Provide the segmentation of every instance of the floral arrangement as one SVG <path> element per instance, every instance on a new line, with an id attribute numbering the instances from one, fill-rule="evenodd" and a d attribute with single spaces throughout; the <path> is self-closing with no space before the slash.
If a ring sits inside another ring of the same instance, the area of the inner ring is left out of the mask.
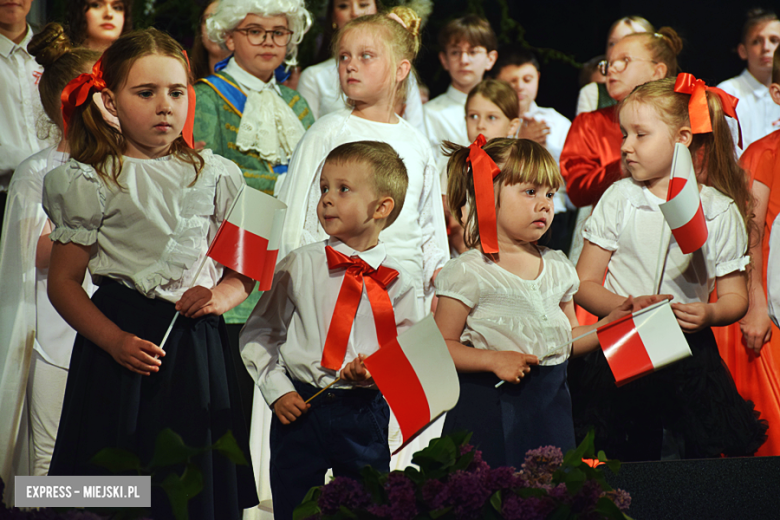
<path id="1" fill-rule="evenodd" d="M 607 467 L 614 472 L 618 471 L 620 462 L 606 459 L 604 452 L 599 452 L 597 458 L 600 463 L 596 468 L 583 461 L 583 457 L 594 458 L 592 431 L 579 447 L 564 456 L 559 448 L 548 446 L 528 451 L 521 468 L 507 467 L 492 468 L 482 459 L 481 451 L 469 444 L 471 433 L 458 433 L 432 440 L 428 447 L 414 454 L 412 462 L 418 466 L 384 475 L 369 467 L 363 469 L 360 482 L 346 477 L 337 477 L 324 486 L 312 488 L 294 513 L 293 520 L 318 519 L 328 520 L 367 519 L 410 520 L 414 519 L 447 520 L 503 519 L 507 520 L 582 519 L 607 519 L 624 520 L 629 518 L 625 513 L 631 502 L 631 496 L 621 489 L 613 490 L 605 481 L 601 467 Z"/>

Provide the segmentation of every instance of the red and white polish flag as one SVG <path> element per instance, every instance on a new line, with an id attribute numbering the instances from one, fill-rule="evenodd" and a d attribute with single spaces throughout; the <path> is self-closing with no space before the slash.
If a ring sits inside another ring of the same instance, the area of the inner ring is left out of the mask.
<path id="1" fill-rule="evenodd" d="M 364 363 L 397 419 L 403 438 L 403 443 L 393 454 L 397 453 L 422 432 L 439 417 L 457 404 L 460 388 L 456 369 L 445 342 L 433 318 L 429 315 L 392 341 L 384 345 L 375 353 L 365 359 Z"/>
<path id="2" fill-rule="evenodd" d="M 281 234 L 287 207 L 284 203 L 260 191 L 245 185 L 237 196 L 230 211 L 220 227 L 208 251 L 208 256 L 223 265 L 259 282 L 259 291 L 270 290 L 276 262 Z"/>
<path id="3" fill-rule="evenodd" d="M 648 373 L 661 368 L 681 359 L 692 355 L 691 351 L 667 299 L 599 328 L 597 334 L 603 351 L 615 378 L 617 386 L 621 386 Z"/>
<path id="4" fill-rule="evenodd" d="M 704 245 L 708 236 L 708 232 L 702 207 L 697 183 L 689 150 L 684 145 L 676 143 L 666 203 L 660 204 L 659 207 L 671 229 L 677 243 L 684 254 L 692 253 Z"/>

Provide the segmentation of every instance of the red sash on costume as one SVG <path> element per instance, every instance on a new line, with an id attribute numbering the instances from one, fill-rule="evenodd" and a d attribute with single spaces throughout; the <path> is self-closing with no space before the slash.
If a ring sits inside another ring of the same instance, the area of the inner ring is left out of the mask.
<path id="1" fill-rule="evenodd" d="M 337 251 L 330 246 L 326 246 L 326 253 L 329 269 L 347 269 L 344 277 L 329 328 L 323 351 L 321 364 L 325 369 L 340 370 L 346 354 L 347 345 L 358 306 L 360 302 L 363 286 L 365 284 L 375 323 L 379 346 L 397 337 L 393 307 L 386 290 L 388 285 L 400 274 L 395 270 L 382 266 L 375 270 L 359 257 L 349 257 Z"/>

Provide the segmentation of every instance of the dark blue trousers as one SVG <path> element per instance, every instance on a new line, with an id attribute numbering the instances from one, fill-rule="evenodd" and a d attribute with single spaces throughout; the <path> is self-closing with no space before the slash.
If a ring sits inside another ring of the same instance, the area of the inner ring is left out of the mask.
<path id="1" fill-rule="evenodd" d="M 332 468 L 335 476 L 343 476 L 359 479 L 361 469 L 368 464 L 380 472 L 389 472 L 390 454 L 388 442 L 389 407 L 379 391 L 367 389 L 330 389 L 314 399 L 309 410 L 290 425 L 283 425 L 274 414 L 270 435 L 271 460 L 270 473 L 275 520 L 291 520 L 293 511 L 301 502 L 311 487 L 322 485 L 328 468 Z M 297 392 L 306 400 L 317 392 L 319 388 L 293 380 Z"/>

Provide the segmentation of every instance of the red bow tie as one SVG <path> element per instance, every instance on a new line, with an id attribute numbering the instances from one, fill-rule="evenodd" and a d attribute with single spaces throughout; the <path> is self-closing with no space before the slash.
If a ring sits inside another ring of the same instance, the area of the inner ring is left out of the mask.
<path id="1" fill-rule="evenodd" d="M 329 246 L 325 246 L 329 270 L 346 269 L 344 277 L 329 328 L 323 351 L 321 364 L 325 369 L 340 370 L 346 354 L 347 345 L 356 313 L 360 301 L 364 282 L 373 314 L 379 345 L 383 345 L 397 336 L 394 313 L 392 303 L 386 291 L 387 287 L 398 275 L 398 271 L 382 266 L 375 270 L 359 257 L 348 257 Z"/>

